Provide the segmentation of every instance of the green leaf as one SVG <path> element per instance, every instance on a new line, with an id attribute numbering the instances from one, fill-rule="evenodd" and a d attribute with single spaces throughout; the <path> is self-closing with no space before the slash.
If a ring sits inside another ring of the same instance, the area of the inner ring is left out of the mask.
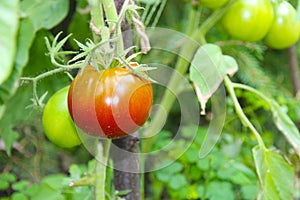
<path id="1" fill-rule="evenodd" d="M 184 175 L 180 174 L 175 174 L 177 175 L 172 176 L 168 184 L 171 189 L 177 190 L 184 186 L 188 184 L 186 179 Z"/>
<path id="2" fill-rule="evenodd" d="M 261 185 L 262 191 L 260 199 L 267 200 L 292 200 L 292 195 L 294 190 L 293 187 L 294 174 L 293 173 L 293 167 L 289 165 L 283 157 L 276 152 L 261 148 L 260 146 L 256 146 L 253 150 L 253 154 L 256 168 L 257 172 Z"/>
<path id="3" fill-rule="evenodd" d="M 66 175 L 62 174 L 53 174 L 55 175 L 50 175 L 46 177 L 42 180 L 42 184 L 46 184 L 50 187 L 56 190 L 58 190 L 62 189 L 63 185 L 64 184 L 62 184 L 66 177 Z"/>
<path id="4" fill-rule="evenodd" d="M 283 134 L 291 145 L 295 150 L 300 157 L 300 134 L 297 128 L 293 122 L 286 113 L 275 100 L 270 100 L 270 107 L 273 115 L 274 121 L 277 127 Z"/>
<path id="5" fill-rule="evenodd" d="M 227 180 L 232 182 L 233 183 L 241 185 L 251 185 L 256 183 L 256 176 L 254 172 L 249 168 L 241 163 L 236 162 L 232 161 L 234 162 L 230 162 L 226 163 L 222 168 L 221 167 L 217 173 L 217 176 L 221 179 Z"/>
<path id="6" fill-rule="evenodd" d="M 49 1 L 31 0 L 23 0 L 25 1 L 21 1 L 20 7 L 26 18 L 28 18 L 33 24 L 36 31 L 42 28 L 50 29 L 56 25 L 61 21 L 64 19 L 68 12 L 69 5 L 68 0 L 53 0 Z"/>
<path id="7" fill-rule="evenodd" d="M 29 183 L 30 182 L 24 180 L 13 184 L 12 187 L 14 190 L 19 191 L 24 191 L 28 185 Z"/>
<path id="8" fill-rule="evenodd" d="M 72 164 L 74 165 L 71 165 L 69 169 L 70 177 L 75 179 L 79 179 L 81 177 L 82 173 L 82 172 L 78 165 Z"/>
<path id="9" fill-rule="evenodd" d="M 258 190 L 258 187 L 254 185 L 243 185 L 241 188 L 241 194 L 243 199 L 248 200 L 254 200 L 256 198 Z"/>
<path id="10" fill-rule="evenodd" d="M 20 76 L 24 67 L 28 61 L 29 49 L 33 41 L 35 34 L 33 26 L 30 21 L 26 20 L 21 20 L 20 25 L 17 44 L 18 44 L 17 49 L 13 71 L 8 79 L 1 85 L 0 86 L 0 105 L 3 104 L 16 92 L 18 83 L 17 83 Z"/>
<path id="11" fill-rule="evenodd" d="M 7 190 L 9 188 L 9 184 L 6 180 L 0 179 L 0 190 Z"/>
<path id="12" fill-rule="evenodd" d="M 17 192 L 13 194 L 11 200 L 28 200 L 28 198 L 22 193 Z"/>
<path id="13" fill-rule="evenodd" d="M 6 138 L 11 142 L 6 144 L 6 150 L 9 154 L 13 143 L 17 138 L 16 132 L 12 132 L 12 128 L 19 127 L 25 124 L 33 124 L 40 127 L 40 121 L 36 121 L 34 118 L 38 113 L 36 109 L 27 109 L 25 108 L 33 102 L 29 101 L 32 97 L 32 85 L 23 84 L 19 86 L 15 94 L 11 98 L 12 91 L 16 89 L 14 82 L 14 80 L 18 81 L 20 74 L 21 76 L 21 69 L 23 76 L 29 76 L 31 77 L 41 73 L 47 71 L 51 65 L 49 58 L 45 54 L 46 50 L 46 46 L 40 44 L 44 44 L 44 39 L 45 35 L 49 35 L 49 31 L 39 31 L 32 45 L 30 52 L 30 59 L 28 59 L 28 49 L 32 42 L 28 40 L 33 39 L 34 35 L 26 35 L 26 33 L 22 34 L 25 38 L 21 39 L 25 43 L 22 42 L 23 47 L 19 47 L 20 53 L 17 57 L 16 61 L 16 65 L 21 67 L 14 71 L 13 74 L 14 77 L 10 77 L 6 83 L 9 83 L 4 86 L 8 88 L 4 90 L 0 90 L 0 99 L 5 98 L 6 100 L 4 117 L 0 121 L 0 135 L 6 134 Z M 70 83 L 66 74 L 58 74 L 43 80 L 38 83 L 38 95 L 41 95 L 48 91 L 48 97 L 60 88 Z M 28 21 L 27 22 L 23 21 L 22 24 L 26 27 L 24 31 L 28 28 L 32 27 Z M 28 63 L 25 68 L 20 65 Z M 22 51 L 26 56 L 21 54 Z M 10 98 L 8 102 L 6 98 Z M 14 89 L 10 89 L 11 86 Z"/>
<path id="14" fill-rule="evenodd" d="M 42 200 L 40 199 L 47 200 L 60 200 L 64 199 L 64 196 L 60 193 L 62 192 L 51 187 L 47 184 L 42 184 L 36 192 L 37 193 L 33 193 L 30 199 L 31 200 Z"/>
<path id="15" fill-rule="evenodd" d="M 207 156 L 203 158 L 198 160 L 197 165 L 197 167 L 201 170 L 205 171 L 209 170 L 210 166 L 210 164 L 211 160 L 209 156 Z"/>
<path id="16" fill-rule="evenodd" d="M 218 200 L 223 199 L 230 200 L 234 200 L 234 194 L 231 183 L 225 182 L 219 182 L 215 181 L 217 182 L 211 182 L 208 187 L 206 196 L 211 200 Z"/>
<path id="17" fill-rule="evenodd" d="M 26 189 L 24 193 L 25 194 L 29 196 L 32 196 L 37 193 L 40 188 L 38 188 L 40 187 L 36 185 L 32 185 L 27 188 Z"/>
<path id="18" fill-rule="evenodd" d="M 12 183 L 16 181 L 16 176 L 14 174 L 10 173 L 4 173 L 6 174 L 1 174 L 0 176 L 0 180 L 4 180 L 10 183 Z"/>
<path id="19" fill-rule="evenodd" d="M 9 126 L 3 128 L 2 130 L 0 125 L 0 134 L 4 141 L 5 145 L 6 152 L 9 157 L 11 154 L 11 149 L 13 145 L 14 142 L 19 138 L 19 134 L 11 128 L 13 127 L 11 126 L 7 125 Z M 0 123 L 1 125 L 1 121 Z"/>
<path id="20" fill-rule="evenodd" d="M 187 160 L 188 163 L 194 163 L 198 161 L 199 159 L 198 155 L 199 153 L 199 148 L 196 148 L 198 147 L 194 144 L 192 144 L 184 154 L 184 156 Z"/>
<path id="21" fill-rule="evenodd" d="M 0 105 L 5 103 L 16 91 L 17 87 L 16 86 L 18 81 L 25 66 L 28 61 L 29 50 L 33 41 L 35 34 L 38 30 L 42 28 L 51 29 L 61 21 L 67 15 L 69 6 L 68 0 L 53 0 L 49 1 L 31 0 L 23 0 L 20 4 L 21 13 L 23 18 L 20 22 L 20 25 L 18 33 L 17 45 L 16 56 L 14 65 L 13 70 L 8 79 L 4 83 L 0 85 Z"/>
<path id="22" fill-rule="evenodd" d="M 1 1 L 0 4 L 0 14 L 1 12 L 0 19 L 0 53 L 1 57 L 0 64 L 0 85 L 8 78 L 12 71 L 14 58 L 16 51 L 16 39 L 19 21 L 18 8 L 19 1 L 17 0 L 7 0 L 5 1 Z"/>
<path id="23" fill-rule="evenodd" d="M 191 63 L 190 74 L 190 78 L 195 84 L 197 95 L 203 111 L 205 110 L 205 105 L 208 100 L 214 93 L 216 91 L 223 80 L 223 77 L 228 74 L 233 75 L 237 71 L 238 67 L 236 61 L 232 57 L 223 55 L 221 49 L 216 45 L 211 44 L 207 44 L 200 47 L 197 51 Z"/>
<path id="24" fill-rule="evenodd" d="M 183 167 L 179 162 L 175 162 L 170 165 L 166 167 L 155 172 L 158 179 L 163 182 L 168 182 L 173 175 L 179 172 L 183 169 Z"/>
<path id="25" fill-rule="evenodd" d="M 30 119 L 31 116 L 32 118 L 32 110 L 26 109 L 25 108 L 30 102 L 30 97 L 31 99 L 32 92 L 31 88 L 24 88 L 20 87 L 16 95 L 12 97 L 8 103 L 7 101 L 6 107 L 7 107 L 6 111 L 4 115 L 5 117 L 0 120 L 0 136 L 4 139 L 7 154 L 10 155 L 12 146 L 14 142 L 18 139 L 19 133 L 12 129 L 17 125 L 19 125 Z"/>

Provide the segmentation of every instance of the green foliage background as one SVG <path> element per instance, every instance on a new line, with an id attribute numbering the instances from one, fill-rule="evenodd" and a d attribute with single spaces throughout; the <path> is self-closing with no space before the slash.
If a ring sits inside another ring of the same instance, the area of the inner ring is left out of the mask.
<path id="1" fill-rule="evenodd" d="M 12 73 L 0 86 L 0 199 L 91 199 L 92 188 L 86 187 L 69 188 L 68 184 L 72 181 L 84 176 L 93 166 L 92 158 L 83 146 L 72 149 L 61 149 L 53 145 L 45 138 L 41 124 L 41 111 L 26 107 L 32 104 L 32 85 L 27 82 L 18 81 L 21 76 L 28 76 L 32 77 L 53 68 L 48 56 L 44 41 L 44 37 L 52 38 L 63 29 L 64 36 L 72 32 L 72 37 L 81 42 L 92 37 L 89 27 L 89 15 L 83 11 L 87 4 L 84 0 L 71 1 L 63 0 L 44 1 L 32 0 L 24 0 L 20 2 L 14 1 L 17 10 L 12 11 L 15 17 L 20 17 L 18 23 L 18 31 L 14 38 L 7 34 L 9 40 L 16 42 L 15 58 L 12 64 Z M 212 200 L 227 199 L 255 199 L 259 191 L 259 183 L 251 150 L 257 143 L 253 135 L 241 123 L 235 114 L 232 101 L 228 97 L 226 122 L 220 141 L 206 159 L 198 160 L 198 153 L 210 118 L 202 118 L 196 139 L 181 158 L 168 167 L 145 175 L 145 191 L 147 199 L 208 199 Z M 284 107 L 294 123 L 298 123 L 300 119 L 300 104 L 299 97 L 293 97 L 288 64 L 287 50 L 279 51 L 269 49 L 261 42 L 255 44 L 235 42 L 227 42 L 231 40 L 218 24 L 209 31 L 206 41 L 220 45 L 224 54 L 234 57 L 239 65 L 239 70 L 232 80 L 252 86 L 276 100 Z M 237 94 L 242 103 L 243 109 L 246 114 L 261 133 L 267 147 L 278 150 L 284 154 L 294 168 L 295 176 L 295 191 L 300 191 L 299 184 L 299 159 L 295 153 L 282 135 L 275 127 L 272 116 L 264 102 L 247 92 L 238 91 Z M 167 1 L 157 26 L 169 28 L 185 33 L 188 28 L 188 11 L 191 5 L 188 1 L 178 0 Z M 177 127 L 179 108 L 174 104 L 166 124 L 152 149 L 160 148 L 170 141 Z M 71 82 L 66 74 L 59 74 L 40 81 L 38 85 L 38 96 L 48 91 L 47 99 L 56 91 Z M 174 55 L 164 54 L 156 58 L 162 63 L 173 66 L 176 60 Z M 204 8 L 199 24 L 212 12 Z M 64 48 L 78 50 L 74 42 L 71 40 Z M 141 6 L 153 7 L 152 1 L 139 1 Z M 191 137 L 188 126 L 181 131 L 186 138 Z M 6 10 L 5 1 L 0 1 L 0 8 Z M 176 144 L 178 148 L 186 142 L 182 140 Z M 294 192 L 294 198 L 300 198 L 300 193 Z M 298 57 L 300 50 L 298 42 L 296 46 Z M 155 23 L 153 18 L 148 24 Z M 296 1 L 290 1 L 295 5 Z M 1 59 L 9 59 L 8 56 Z"/>

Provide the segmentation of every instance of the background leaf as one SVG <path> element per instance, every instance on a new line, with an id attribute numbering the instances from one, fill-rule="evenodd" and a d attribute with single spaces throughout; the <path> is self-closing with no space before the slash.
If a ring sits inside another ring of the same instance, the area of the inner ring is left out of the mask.
<path id="1" fill-rule="evenodd" d="M 24 0 L 23 2 L 22 0 L 20 7 L 26 18 L 27 18 L 33 23 L 35 30 L 38 30 L 42 28 L 50 29 L 60 22 L 67 15 L 69 6 L 69 1 L 67 0 L 53 0 L 49 1 L 31 0 Z"/>
<path id="2" fill-rule="evenodd" d="M 20 25 L 18 34 L 16 55 L 12 73 L 7 81 L 0 85 L 0 104 L 4 104 L 17 90 L 18 82 L 24 68 L 28 61 L 30 48 L 35 37 L 36 32 L 42 28 L 51 29 L 65 18 L 67 14 L 69 9 L 69 5 L 68 0 L 53 0 L 49 1 L 29 0 L 23 0 L 20 4 L 21 13 L 24 15 L 20 21 Z"/>
<path id="3" fill-rule="evenodd" d="M 16 50 L 16 38 L 18 27 L 18 22 L 19 24 L 18 17 L 19 19 L 18 12 L 18 5 L 19 1 L 17 0 L 11 0 L 7 1 L 1 1 L 0 4 L 0 14 L 1 12 L 0 19 L 0 53 L 1 57 L 0 64 L 0 85 L 8 78 L 13 68 L 13 62 Z"/>
<path id="4" fill-rule="evenodd" d="M 295 150 L 300 157 L 300 134 L 297 128 L 293 122 L 283 109 L 280 106 L 276 101 L 272 100 L 273 101 L 270 101 L 271 110 L 273 115 L 274 121 L 277 127 L 283 134 Z"/>
<path id="5" fill-rule="evenodd" d="M 293 188 L 293 182 L 294 178 L 293 169 L 284 159 L 281 155 L 273 151 L 267 150 L 257 145 L 253 150 L 253 154 L 256 167 L 258 175 L 261 185 L 261 190 L 260 199 L 267 200 L 292 200 Z"/>
<path id="6" fill-rule="evenodd" d="M 28 62 L 29 50 L 35 35 L 32 24 L 29 20 L 22 20 L 20 23 L 19 33 L 18 40 L 18 44 L 13 71 L 10 76 L 9 78 L 4 84 L 0 85 L 0 104 L 4 104 L 11 96 L 13 94 L 16 92 L 18 84 L 18 80 L 21 75 L 23 69 L 27 62 Z"/>

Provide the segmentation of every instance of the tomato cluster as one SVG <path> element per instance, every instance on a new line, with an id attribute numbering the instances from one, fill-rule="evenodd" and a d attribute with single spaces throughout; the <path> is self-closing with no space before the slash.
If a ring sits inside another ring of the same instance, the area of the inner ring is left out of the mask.
<path id="1" fill-rule="evenodd" d="M 290 3 L 284 0 L 283 1 L 265 0 L 236 0 L 224 15 L 221 21 L 221 23 L 228 34 L 234 38 L 250 42 L 256 42 L 262 40 L 270 47 L 276 49 L 283 49 L 288 47 L 297 42 L 300 36 L 300 20 L 296 19 L 296 10 Z M 215 9 L 225 5 L 228 2 L 224 0 L 218 1 L 199 0 L 199 3 L 209 8 Z"/>
<path id="2" fill-rule="evenodd" d="M 300 21 L 296 19 L 296 11 L 294 7 L 289 3 L 286 1 L 284 1 L 279 4 L 275 5 L 275 18 L 267 35 L 266 34 L 265 42 L 267 45 L 275 49 L 283 49 L 288 47 L 292 45 L 298 41 L 300 32 Z"/>
<path id="3" fill-rule="evenodd" d="M 69 148 L 80 144 L 81 142 L 76 131 L 82 131 L 93 136 L 109 138 L 117 138 L 125 136 L 134 132 L 145 123 L 149 116 L 152 104 L 153 93 L 150 81 L 134 74 L 132 70 L 125 67 L 112 68 L 99 71 L 88 64 L 82 71 L 81 70 L 72 82 L 70 86 L 65 87 L 53 95 L 47 103 L 44 110 L 42 119 L 44 130 L 49 140 L 60 147 Z"/>

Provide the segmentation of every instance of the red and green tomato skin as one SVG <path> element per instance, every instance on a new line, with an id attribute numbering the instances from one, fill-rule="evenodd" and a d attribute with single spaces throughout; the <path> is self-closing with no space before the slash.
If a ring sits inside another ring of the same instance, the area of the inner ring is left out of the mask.
<path id="1" fill-rule="evenodd" d="M 48 101 L 44 109 L 42 117 L 42 122 L 44 131 L 48 139 L 53 143 L 60 147 L 65 148 L 70 148 L 81 144 L 81 141 L 77 133 L 77 130 L 73 121 L 69 113 L 68 108 L 67 98 L 68 96 L 69 86 L 67 86 L 54 93 Z"/>
<path id="2" fill-rule="evenodd" d="M 222 25 L 229 35 L 236 39 L 237 39 L 249 42 L 256 42 L 262 40 L 266 35 L 272 23 L 274 17 L 272 3 L 268 0 L 237 0 L 229 9 L 224 15 L 222 19 Z"/>
<path id="3" fill-rule="evenodd" d="M 225 5 L 229 0 L 199 0 L 200 6 L 202 6 L 212 9 L 216 9 L 221 7 Z"/>
<path id="4" fill-rule="evenodd" d="M 274 20 L 266 37 L 265 40 L 266 45 L 274 49 L 283 49 L 288 47 L 292 45 L 298 41 L 300 32 L 300 23 L 299 19 L 298 22 L 296 18 L 297 13 L 295 9 L 289 2 L 285 1 L 284 1 L 276 5 L 275 6 L 274 10 L 275 10 L 274 14 L 275 12 Z"/>
<path id="5" fill-rule="evenodd" d="M 79 73 L 73 81 L 70 88 L 68 98 L 68 104 L 70 113 L 76 125 L 85 132 L 93 136 L 111 138 L 117 138 L 125 136 L 134 132 L 143 125 L 149 116 L 152 105 L 153 92 L 151 83 L 147 80 L 133 74 L 131 70 L 124 68 L 114 68 L 98 71 L 94 68 L 90 66 L 86 66 L 84 71 Z"/>

